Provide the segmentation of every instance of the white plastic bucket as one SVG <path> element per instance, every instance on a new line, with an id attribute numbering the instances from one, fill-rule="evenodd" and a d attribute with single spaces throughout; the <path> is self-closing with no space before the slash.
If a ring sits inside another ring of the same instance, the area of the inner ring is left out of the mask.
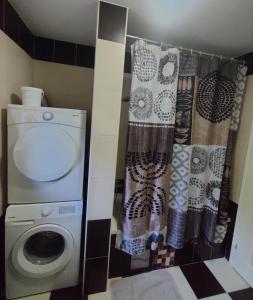
<path id="1" fill-rule="evenodd" d="M 41 106 L 42 99 L 44 95 L 44 93 L 42 89 L 31 87 L 21 87 L 22 103 L 23 105 L 32 106 L 37 106 L 35 107 Z"/>

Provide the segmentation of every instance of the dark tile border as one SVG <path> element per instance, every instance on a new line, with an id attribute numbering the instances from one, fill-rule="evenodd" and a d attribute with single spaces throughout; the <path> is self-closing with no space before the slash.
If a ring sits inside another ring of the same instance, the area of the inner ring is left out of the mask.
<path id="1" fill-rule="evenodd" d="M 108 262 L 108 257 L 100 257 L 102 258 L 88 259 L 86 260 L 85 269 L 85 294 L 89 295 L 91 294 L 98 293 L 106 291 L 107 284 Z"/>
<path id="2" fill-rule="evenodd" d="M 86 245 L 87 243 L 86 252 L 86 259 L 99 257 L 108 256 L 110 239 L 110 235 L 111 219 L 103 219 L 99 220 L 96 220 L 88 221 L 87 228 L 87 240 Z"/>
<path id="3" fill-rule="evenodd" d="M 10 3 L 6 0 L 0 0 L 0 30 L 2 30 L 30 56 L 35 59 L 51 62 L 60 63 L 70 65 L 90 68 L 94 68 L 95 56 L 95 47 L 72 43 L 34 36 Z M 124 69 L 125 73 L 131 73 L 131 57 L 130 53 L 126 53 L 125 58 L 125 65 Z M 116 6 L 117 11 L 123 7 Z M 119 18 L 118 14 L 115 18 Z M 120 28 L 116 27 L 116 31 Z"/>
<path id="4" fill-rule="evenodd" d="M 69 299 L 78 300 L 85 300 L 86 298 L 81 296 L 81 290 L 80 286 L 76 286 L 74 287 L 66 288 L 62 289 L 54 290 L 51 292 L 49 300 L 71 300 Z"/>

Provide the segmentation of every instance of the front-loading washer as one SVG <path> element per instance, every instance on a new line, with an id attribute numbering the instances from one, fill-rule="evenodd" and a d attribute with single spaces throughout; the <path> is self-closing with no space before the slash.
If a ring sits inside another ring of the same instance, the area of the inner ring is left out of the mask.
<path id="1" fill-rule="evenodd" d="M 6 295 L 7 299 L 11 299 L 53 290 L 56 289 L 74 286 L 79 284 L 80 245 L 81 237 L 82 211 L 82 201 L 74 201 L 70 202 L 65 202 L 34 204 L 12 205 L 7 208 L 5 220 L 5 253 Z"/>
<path id="2" fill-rule="evenodd" d="M 8 204 L 49 202 L 82 200 L 85 147 L 85 138 L 86 112 L 78 110 L 43 107 L 31 107 L 19 105 L 8 105 L 7 114 L 8 136 Z"/>

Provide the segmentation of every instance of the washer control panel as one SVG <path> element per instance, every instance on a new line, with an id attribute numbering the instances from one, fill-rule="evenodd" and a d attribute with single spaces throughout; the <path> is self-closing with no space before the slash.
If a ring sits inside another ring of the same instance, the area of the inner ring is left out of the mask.
<path id="1" fill-rule="evenodd" d="M 52 208 L 51 208 L 47 206 L 42 208 L 41 209 L 41 215 L 42 217 L 46 217 L 50 216 L 52 212 Z"/>

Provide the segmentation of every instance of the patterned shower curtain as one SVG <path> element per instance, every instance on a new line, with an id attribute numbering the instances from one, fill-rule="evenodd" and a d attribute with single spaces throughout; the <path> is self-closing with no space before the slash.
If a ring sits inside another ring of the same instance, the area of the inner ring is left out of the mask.
<path id="1" fill-rule="evenodd" d="M 209 242 L 221 243 L 225 236 L 228 219 L 229 190 L 230 172 L 232 161 L 232 151 L 239 122 L 241 105 L 244 92 L 247 68 L 235 62 L 228 61 L 213 57 L 202 56 L 183 51 L 180 56 L 180 61 L 176 108 L 176 118 L 174 142 L 172 160 L 169 199 L 167 244 L 175 248 L 182 248 L 187 240 L 197 239 L 203 233 Z"/>
<path id="2" fill-rule="evenodd" d="M 121 249 L 132 255 L 143 254 L 147 246 L 154 250 L 159 242 L 177 249 L 182 248 L 187 240 L 197 239 L 202 232 L 210 242 L 219 242 L 223 240 L 228 218 L 227 212 L 228 206 L 229 175 L 232 161 L 232 150 L 234 142 L 235 133 L 238 127 L 241 105 L 245 83 L 246 67 L 237 63 L 199 55 L 183 51 L 179 55 L 178 50 L 173 48 L 165 49 L 139 41 L 132 46 L 132 82 L 129 113 L 127 157 L 121 244 Z"/>
<path id="3" fill-rule="evenodd" d="M 123 222 L 123 233 L 121 249 L 132 255 L 136 255 L 143 254 L 146 248 L 147 240 L 149 240 L 151 248 L 155 248 L 159 238 L 165 240 L 167 230 L 168 194 L 169 190 L 170 170 L 174 133 L 176 98 L 178 77 L 179 57 L 179 53 L 177 49 L 172 48 L 164 51 L 159 47 L 152 45 L 148 45 L 142 41 L 138 41 L 132 47 L 132 81 L 129 112 L 127 160 L 125 183 Z"/>

